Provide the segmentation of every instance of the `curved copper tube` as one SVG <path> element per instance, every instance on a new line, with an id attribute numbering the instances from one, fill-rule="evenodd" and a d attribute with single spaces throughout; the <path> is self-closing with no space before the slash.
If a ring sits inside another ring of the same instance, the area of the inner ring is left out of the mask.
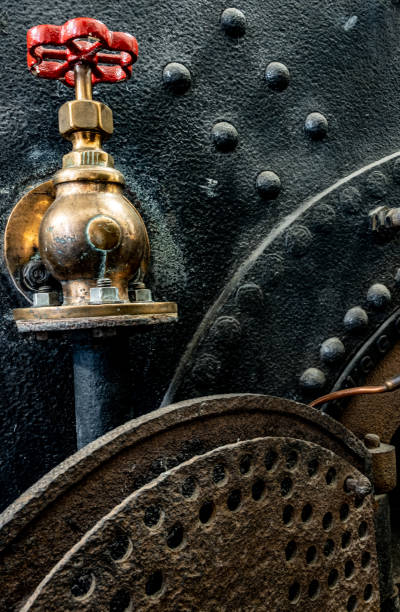
<path id="1" fill-rule="evenodd" d="M 362 386 L 339 390 L 320 397 L 314 400 L 309 404 L 311 407 L 315 407 L 326 402 L 346 397 L 364 394 L 370 394 L 390 392 L 400 387 L 400 375 L 396 375 L 396 376 L 386 381 L 382 385 L 370 386 Z"/>

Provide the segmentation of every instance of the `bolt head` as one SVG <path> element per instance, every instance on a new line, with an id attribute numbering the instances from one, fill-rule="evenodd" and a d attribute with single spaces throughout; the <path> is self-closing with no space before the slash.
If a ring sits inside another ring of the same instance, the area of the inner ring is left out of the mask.
<path id="1" fill-rule="evenodd" d="M 57 292 L 38 292 L 33 294 L 33 307 L 41 307 L 54 306 L 59 305 L 59 298 Z"/>
<path id="2" fill-rule="evenodd" d="M 118 303 L 122 301 L 119 299 L 118 288 L 111 286 L 105 287 L 96 287 L 90 288 L 90 304 L 101 304 Z"/>

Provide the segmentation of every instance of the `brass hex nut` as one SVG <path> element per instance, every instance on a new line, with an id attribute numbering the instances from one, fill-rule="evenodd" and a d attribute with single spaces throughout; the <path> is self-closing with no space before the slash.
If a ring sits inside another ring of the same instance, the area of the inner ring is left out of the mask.
<path id="1" fill-rule="evenodd" d="M 91 100 L 71 100 L 62 105 L 59 110 L 59 130 L 62 136 L 67 138 L 72 132 L 83 130 L 91 130 L 99 132 L 105 137 L 110 136 L 113 132 L 113 120 L 111 108 L 100 102 Z"/>

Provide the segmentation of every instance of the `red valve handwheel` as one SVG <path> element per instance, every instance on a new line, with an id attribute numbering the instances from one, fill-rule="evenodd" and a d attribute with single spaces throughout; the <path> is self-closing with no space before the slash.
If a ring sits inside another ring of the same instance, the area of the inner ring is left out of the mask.
<path id="1" fill-rule="evenodd" d="M 75 86 L 74 67 L 77 63 L 84 63 L 91 67 L 93 84 L 101 82 L 115 82 L 130 78 L 132 71 L 132 64 L 137 60 L 138 52 L 138 44 L 134 36 L 126 33 L 110 31 L 103 23 L 95 19 L 80 17 L 68 21 L 61 26 L 53 25 L 40 25 L 30 28 L 27 33 L 27 61 L 29 69 L 40 77 L 51 79 L 59 79 L 71 86 Z"/>

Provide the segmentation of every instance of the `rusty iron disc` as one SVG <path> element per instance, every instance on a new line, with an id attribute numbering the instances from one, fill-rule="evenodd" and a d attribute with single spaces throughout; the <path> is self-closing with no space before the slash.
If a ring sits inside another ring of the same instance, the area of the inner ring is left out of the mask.
<path id="1" fill-rule="evenodd" d="M 364 473 L 369 474 L 369 456 L 363 444 L 341 424 L 313 409 L 286 399 L 257 395 L 243 394 L 192 399 L 172 405 L 131 421 L 102 437 L 70 457 L 45 476 L 0 515 L 0 599 L 10 609 L 30 595 L 37 585 L 70 548 L 98 521 L 129 494 L 155 478 L 162 472 L 195 456 L 236 441 L 271 435 L 288 436 L 308 440 L 331 450 Z M 35 572 L 31 571 L 31 564 L 27 562 L 27 549 L 34 555 Z"/>
<path id="2" fill-rule="evenodd" d="M 323 608 L 328 611 L 365 609 L 379 611 L 378 568 L 375 541 L 373 497 L 370 493 L 361 503 L 345 489 L 346 478 L 353 477 L 361 486 L 370 484 L 367 478 L 342 458 L 316 444 L 290 438 L 268 437 L 227 445 L 183 463 L 127 497 L 82 538 L 49 573 L 23 608 L 23 612 L 55 609 L 66 610 L 145 610 L 160 609 L 168 611 L 205 610 L 267 610 L 274 612 L 292 609 L 312 611 Z"/>

